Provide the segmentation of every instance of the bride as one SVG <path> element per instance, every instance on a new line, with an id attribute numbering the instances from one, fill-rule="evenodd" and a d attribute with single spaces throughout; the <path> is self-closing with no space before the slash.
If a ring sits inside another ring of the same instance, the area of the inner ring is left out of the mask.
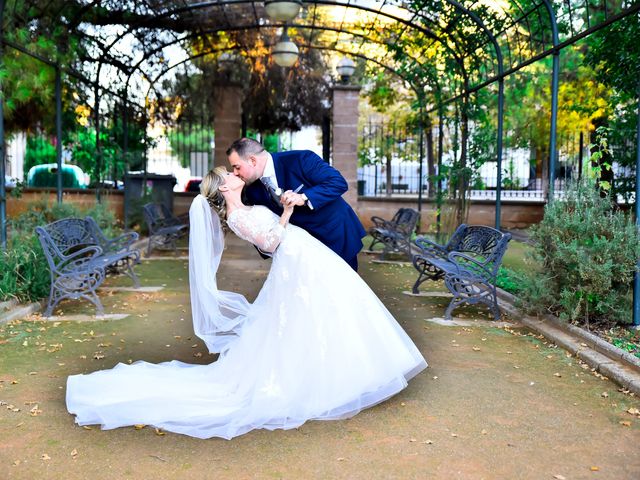
<path id="1" fill-rule="evenodd" d="M 305 231 L 288 223 L 294 207 L 286 206 L 280 218 L 264 206 L 247 207 L 241 202 L 242 180 L 218 167 L 203 179 L 200 195 L 195 198 L 190 209 L 190 282 L 194 330 L 206 343 L 210 351 L 222 353 L 217 361 L 208 365 L 193 365 L 175 361 L 158 364 L 138 362 L 88 374 L 69 376 L 67 384 L 67 407 L 80 425 L 100 424 L 104 430 L 139 423 L 200 438 L 219 437 L 230 439 L 254 429 L 288 429 L 298 427 L 308 420 L 331 420 L 347 418 L 394 395 L 407 386 L 407 381 L 428 366 L 418 349 L 367 285 L 341 258 Z M 227 226 L 241 237 L 274 256 L 270 272 L 254 303 L 250 304 L 239 294 L 218 290 L 215 277 L 223 247 L 223 226 L 226 219 Z"/>

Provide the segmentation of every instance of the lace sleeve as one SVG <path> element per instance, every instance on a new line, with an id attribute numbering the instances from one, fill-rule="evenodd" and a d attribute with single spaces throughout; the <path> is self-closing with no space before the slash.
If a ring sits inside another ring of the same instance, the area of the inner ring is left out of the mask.
<path id="1" fill-rule="evenodd" d="M 264 252 L 269 253 L 275 252 L 285 233 L 285 228 L 277 222 L 266 222 L 252 214 L 252 211 L 238 210 L 229 219 L 228 224 L 231 229 L 241 238 L 252 243 Z"/>

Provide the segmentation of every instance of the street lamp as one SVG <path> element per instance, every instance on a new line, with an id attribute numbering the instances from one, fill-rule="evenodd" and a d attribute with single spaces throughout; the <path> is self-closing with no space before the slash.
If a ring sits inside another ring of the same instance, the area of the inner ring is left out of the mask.
<path id="1" fill-rule="evenodd" d="M 355 64 L 350 58 L 344 57 L 337 64 L 336 70 L 341 79 L 342 83 L 347 84 L 349 80 L 354 73 L 356 68 Z"/>
<path id="2" fill-rule="evenodd" d="M 266 0 L 264 3 L 267 16 L 273 21 L 282 22 L 286 22 L 295 18 L 298 14 L 302 6 L 302 0 Z"/>
<path id="3" fill-rule="evenodd" d="M 277 65 L 284 67 L 290 67 L 295 64 L 298 57 L 299 50 L 295 43 L 288 38 L 287 29 L 285 28 L 282 36 L 278 42 L 273 46 L 272 55 Z"/>

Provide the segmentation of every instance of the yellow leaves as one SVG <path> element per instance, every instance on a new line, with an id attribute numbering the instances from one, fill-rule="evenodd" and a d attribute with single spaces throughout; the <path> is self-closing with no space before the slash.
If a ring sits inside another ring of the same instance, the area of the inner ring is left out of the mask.
<path id="1" fill-rule="evenodd" d="M 42 412 L 41 408 L 40 410 L 38 404 L 35 404 L 33 408 L 30 411 L 30 416 L 34 417 L 39 416 Z"/>
<path id="2" fill-rule="evenodd" d="M 85 425 L 86 426 L 81 427 L 84 429 L 87 430 L 91 430 L 94 429 L 90 426 Z"/>
<path id="3" fill-rule="evenodd" d="M 105 358 L 105 354 L 104 356 L 103 352 L 99 351 L 100 352 L 95 352 L 93 356 L 93 359 L 100 360 Z"/>
<path id="4" fill-rule="evenodd" d="M 619 424 L 626 427 L 630 427 L 631 426 L 631 422 L 629 421 L 620 421 Z"/>
<path id="5" fill-rule="evenodd" d="M 51 459 L 51 458 L 48 454 L 44 453 L 41 455 L 41 459 L 44 461 L 52 460 Z"/>
<path id="6" fill-rule="evenodd" d="M 159 428 L 155 428 L 155 434 L 159 436 L 163 436 L 167 434 L 166 433 L 160 429 Z"/>
<path id="7" fill-rule="evenodd" d="M 134 427 L 135 430 L 140 430 L 145 428 L 147 426 L 143 424 L 135 424 Z"/>
<path id="8" fill-rule="evenodd" d="M 592 471 L 598 471 L 600 470 L 598 466 L 591 466 L 590 469 Z"/>
<path id="9" fill-rule="evenodd" d="M 640 416 L 640 410 L 636 408 L 630 407 L 626 412 L 632 415 L 639 416 Z"/>
<path id="10" fill-rule="evenodd" d="M 559 480 L 566 480 L 566 477 L 562 476 L 564 475 L 557 474 L 553 476 L 554 479 Z"/>
<path id="11" fill-rule="evenodd" d="M 78 455 L 78 453 L 77 449 L 74 448 L 70 453 L 70 456 L 74 459 L 76 459 Z"/>

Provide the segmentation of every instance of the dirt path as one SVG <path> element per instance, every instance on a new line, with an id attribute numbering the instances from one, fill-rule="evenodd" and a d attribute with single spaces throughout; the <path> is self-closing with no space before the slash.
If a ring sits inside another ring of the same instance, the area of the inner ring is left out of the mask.
<path id="1" fill-rule="evenodd" d="M 453 479 L 640 479 L 640 417 L 627 411 L 640 408 L 640 400 L 620 392 L 615 384 L 597 376 L 565 352 L 518 328 L 495 328 L 484 312 L 460 309 L 466 320 L 481 319 L 471 326 L 446 327 L 427 320 L 441 316 L 449 299 L 441 297 L 407 297 L 401 291 L 408 290 L 413 278 L 412 268 L 371 263 L 371 257 L 361 256 L 361 274 L 384 301 L 427 358 L 431 366 L 412 381 L 403 393 L 346 421 L 308 423 L 291 431 L 254 431 L 233 440 L 200 440 L 147 428 L 125 428 L 107 431 L 77 427 L 63 405 L 67 375 L 113 367 L 117 362 L 178 360 L 205 363 L 213 360 L 190 329 L 187 263 L 183 260 L 148 261 L 139 268 L 143 285 L 165 287 L 158 293 L 117 292 L 101 294 L 107 312 L 132 314 L 124 320 L 81 322 L 41 322 L 36 318 L 0 327 L 0 401 L 7 404 L 0 407 L 0 479 L 242 479 L 246 478 Z M 221 288 L 241 291 L 251 298 L 257 293 L 269 265 L 250 248 L 230 238 L 221 273 Z M 89 312 L 86 304 L 65 303 L 65 315 Z M 126 279 L 114 279 L 109 285 L 127 285 Z"/>

